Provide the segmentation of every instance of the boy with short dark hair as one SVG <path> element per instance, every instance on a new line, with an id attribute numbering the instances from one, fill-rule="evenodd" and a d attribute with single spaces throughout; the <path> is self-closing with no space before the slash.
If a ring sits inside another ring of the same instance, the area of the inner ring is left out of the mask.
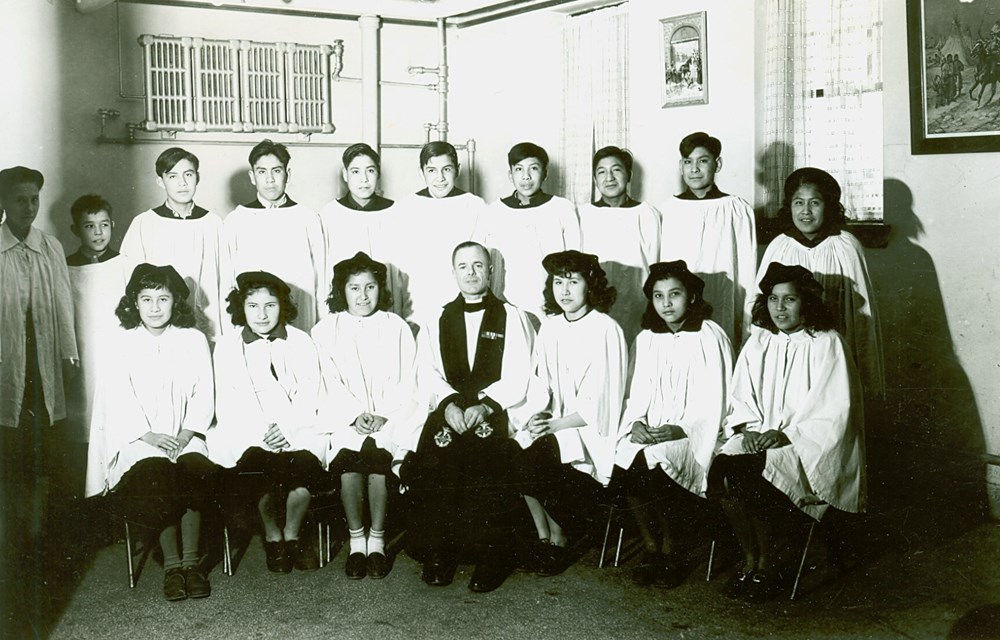
<path id="1" fill-rule="evenodd" d="M 71 229 L 81 242 L 79 250 L 66 258 L 72 294 L 77 343 L 81 359 L 82 374 L 67 386 L 68 423 L 72 438 L 88 442 L 95 384 L 101 364 L 112 347 L 108 339 L 120 326 L 114 311 L 129 277 L 126 261 L 110 245 L 113 234 L 112 206 L 99 195 L 91 194 L 79 197 L 71 207 L 72 224 Z"/>
<path id="2" fill-rule="evenodd" d="M 661 261 L 685 260 L 691 271 L 706 281 L 704 297 L 712 302 L 714 309 L 712 319 L 724 329 L 736 351 L 750 332 L 749 316 L 745 310 L 746 294 L 755 288 L 757 248 L 754 212 L 749 203 L 742 198 L 724 193 L 716 186 L 715 177 L 723 165 L 721 141 L 703 132 L 695 132 L 685 137 L 679 144 L 680 155 L 679 168 L 685 187 L 683 192 L 661 205 L 662 225 L 660 256 Z"/>
<path id="3" fill-rule="evenodd" d="M 598 255 L 610 282 L 617 290 L 619 296 L 609 314 L 622 326 L 627 342 L 631 344 L 640 331 L 640 320 L 648 303 L 642 289 L 650 266 L 659 261 L 661 228 L 659 212 L 647 203 L 634 200 L 628 192 L 633 170 L 633 157 L 628 151 L 614 146 L 608 146 L 596 151 L 592 161 L 592 178 L 599 197 L 590 203 L 582 204 L 578 207 L 584 252 Z"/>
<path id="4" fill-rule="evenodd" d="M 290 177 L 290 155 L 285 145 L 266 139 L 253 147 L 249 155 L 249 178 L 257 192 L 256 199 L 238 206 L 224 220 L 224 234 L 232 269 L 227 276 L 226 287 L 234 286 L 236 274 L 253 271 L 268 271 L 290 285 L 292 300 L 300 313 L 292 324 L 307 333 L 320 318 L 321 302 L 325 299 L 327 278 L 325 255 L 326 249 L 321 220 L 314 211 L 292 200 L 285 191 Z"/>
<path id="5" fill-rule="evenodd" d="M 143 263 L 172 265 L 190 286 L 190 304 L 195 311 L 197 326 L 212 343 L 222 330 L 222 313 L 220 303 L 220 275 L 226 268 L 226 254 L 222 236 L 222 221 L 219 216 L 195 204 L 194 199 L 200 179 L 199 160 L 194 154 L 179 147 L 172 147 L 161 153 L 155 162 L 156 184 L 164 191 L 165 199 L 163 204 L 140 214 L 133 219 L 122 241 L 121 252 L 126 258 L 130 267 Z"/>
<path id="6" fill-rule="evenodd" d="M 99 195 L 90 194 L 79 197 L 73 204 L 70 211 L 72 219 L 71 230 L 80 240 L 81 244 L 79 250 L 66 258 L 68 266 L 80 266 L 109 261 L 120 254 L 110 247 L 114 225 L 111 205 Z"/>
<path id="7" fill-rule="evenodd" d="M 419 158 L 421 171 L 426 187 L 401 201 L 393 209 L 391 249 L 387 255 L 393 280 L 390 284 L 395 300 L 393 310 L 406 319 L 418 323 L 437 317 L 443 304 L 451 300 L 451 266 L 446 257 L 455 245 L 474 238 L 486 207 L 482 199 L 457 187 L 456 183 L 460 170 L 456 148 L 448 142 L 434 141 L 423 146 Z"/>
<path id="8" fill-rule="evenodd" d="M 570 249 L 579 249 L 581 245 L 580 225 L 575 205 L 567 199 L 544 192 L 542 187 L 548 172 L 549 156 L 543 148 L 529 141 L 513 145 L 508 154 L 509 177 L 515 189 L 511 195 L 492 204 L 486 226 L 485 243 L 491 250 L 495 271 L 493 290 L 497 296 L 534 315 L 537 319 L 543 317 L 544 300 L 538 284 L 546 277 L 541 261 L 546 255 Z"/>

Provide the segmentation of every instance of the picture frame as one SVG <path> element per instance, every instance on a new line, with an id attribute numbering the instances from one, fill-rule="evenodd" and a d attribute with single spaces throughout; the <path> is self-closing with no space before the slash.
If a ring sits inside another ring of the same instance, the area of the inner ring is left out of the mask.
<path id="1" fill-rule="evenodd" d="M 661 19 L 661 88 L 662 108 L 708 103 L 707 50 L 707 11 Z"/>
<path id="2" fill-rule="evenodd" d="M 911 153 L 919 154 L 966 153 L 1000 151 L 1000 20 L 995 19 L 1000 11 L 1000 0 L 980 0 L 974 3 L 956 3 L 943 0 L 907 0 L 907 31 L 911 124 Z"/>

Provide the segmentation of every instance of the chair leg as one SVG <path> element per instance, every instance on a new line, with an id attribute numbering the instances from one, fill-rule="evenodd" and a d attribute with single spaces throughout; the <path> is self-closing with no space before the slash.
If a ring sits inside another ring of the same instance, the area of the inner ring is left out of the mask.
<path id="1" fill-rule="evenodd" d="M 223 553 L 223 570 L 225 575 L 229 576 L 233 575 L 231 548 L 228 526 L 224 526 L 223 529 L 224 540 Z"/>
<path id="2" fill-rule="evenodd" d="M 325 534 L 324 522 L 320 521 L 317 524 L 318 529 L 317 540 L 317 547 L 319 555 L 319 568 L 323 568 L 326 563 L 326 557 L 325 548 L 326 546 L 324 538 Z"/>
<path id="3" fill-rule="evenodd" d="M 816 525 L 814 520 L 810 525 L 805 546 L 802 555 L 800 563 L 793 586 L 790 597 L 790 600 L 794 600 L 796 596 L 800 580 L 806 561 L 808 552 Z"/>
<path id="4" fill-rule="evenodd" d="M 708 582 L 711 580 L 715 553 L 716 542 L 713 538 L 710 545 L 710 550 L 706 575 L 705 581 Z"/>
<path id="5" fill-rule="evenodd" d="M 326 535 L 326 543 L 325 547 L 326 555 L 326 561 L 328 565 L 332 560 L 333 547 L 332 542 L 332 527 L 328 522 L 325 527 Z"/>
<path id="6" fill-rule="evenodd" d="M 131 540 L 129 523 L 126 519 L 124 522 L 126 547 L 127 553 L 127 563 L 129 583 L 130 588 L 135 588 L 135 580 L 133 560 L 133 548 Z"/>
<path id="7" fill-rule="evenodd" d="M 619 564 L 623 542 L 624 527 L 620 525 L 616 553 L 613 567 L 618 568 Z"/>
<path id="8" fill-rule="evenodd" d="M 610 508 L 602 545 L 598 568 L 603 568 L 606 550 L 614 513 L 614 508 L 613 504 Z"/>

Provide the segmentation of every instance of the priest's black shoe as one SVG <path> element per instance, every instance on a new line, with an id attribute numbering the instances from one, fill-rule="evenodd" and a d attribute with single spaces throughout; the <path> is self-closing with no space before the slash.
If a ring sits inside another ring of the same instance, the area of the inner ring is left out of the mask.
<path id="1" fill-rule="evenodd" d="M 452 582 L 456 568 L 455 564 L 446 561 L 439 556 L 432 556 L 424 565 L 421 577 L 424 582 L 431 586 L 447 586 Z"/>
<path id="2" fill-rule="evenodd" d="M 478 593 L 484 593 L 492 591 L 499 587 L 503 583 L 510 573 L 510 568 L 505 564 L 487 561 L 476 566 L 468 585 L 470 591 Z"/>

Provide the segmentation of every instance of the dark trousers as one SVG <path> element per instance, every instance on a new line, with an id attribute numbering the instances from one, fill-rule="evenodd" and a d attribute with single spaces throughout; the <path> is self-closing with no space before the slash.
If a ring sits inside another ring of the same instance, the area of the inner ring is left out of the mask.
<path id="1" fill-rule="evenodd" d="M 512 485 L 511 470 L 512 454 L 517 445 L 508 438 L 506 413 L 489 418 L 492 434 L 482 438 L 471 429 L 460 435 L 448 429 L 451 439 L 447 446 L 440 446 L 434 439 L 446 428 L 442 410 L 432 413 L 424 425 L 417 451 L 409 455 L 401 471 L 401 480 L 410 490 L 412 508 L 408 532 L 408 545 L 416 556 L 454 552 L 463 546 L 478 558 L 487 553 L 494 558 L 506 556 L 511 553 L 515 523 L 522 510 L 519 496 Z"/>
<path id="2" fill-rule="evenodd" d="M 541 502 L 548 513 L 572 539 L 583 535 L 599 517 L 603 505 L 607 503 L 602 485 L 589 475 L 561 462 L 558 441 L 554 435 L 547 435 L 537 440 L 527 449 L 519 450 L 514 460 L 514 471 L 521 493 L 535 498 Z"/>

